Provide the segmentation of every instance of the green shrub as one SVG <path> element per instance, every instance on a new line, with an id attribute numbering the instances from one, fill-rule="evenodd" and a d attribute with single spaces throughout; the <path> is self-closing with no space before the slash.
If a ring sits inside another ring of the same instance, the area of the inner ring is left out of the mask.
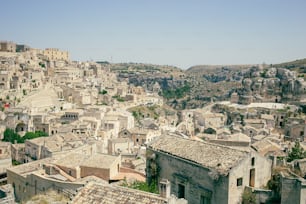
<path id="1" fill-rule="evenodd" d="M 139 190 L 152 193 L 158 194 L 158 189 L 156 183 L 157 182 L 152 182 L 149 186 L 146 182 L 136 181 L 132 182 L 134 183 L 129 184 L 125 181 L 122 185 L 123 186 L 130 188 Z"/>
<path id="2" fill-rule="evenodd" d="M 249 190 L 245 189 L 242 195 L 242 204 L 256 204 L 256 199 L 255 194 L 253 194 L 251 190 Z"/>
<path id="3" fill-rule="evenodd" d="M 306 157 L 306 153 L 302 147 L 301 147 L 299 142 L 297 142 L 299 141 L 295 142 L 295 145 L 289 153 L 288 156 L 287 161 L 290 162 L 296 159 L 302 159 Z"/>
<path id="4" fill-rule="evenodd" d="M 48 136 L 48 134 L 44 132 L 40 131 L 32 132 L 28 132 L 22 137 L 17 133 L 13 130 L 8 128 L 4 131 L 4 138 L 1 140 L 7 142 L 15 143 L 15 140 L 18 143 L 23 143 L 27 140 L 28 140 L 40 137 L 44 137 Z"/>

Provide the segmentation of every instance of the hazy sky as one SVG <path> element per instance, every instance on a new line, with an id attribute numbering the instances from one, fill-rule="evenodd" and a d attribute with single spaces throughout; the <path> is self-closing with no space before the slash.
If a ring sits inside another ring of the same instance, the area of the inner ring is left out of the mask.
<path id="1" fill-rule="evenodd" d="M 0 25 L 0 40 L 8 40 L 26 44 L 36 48 L 54 47 L 70 51 L 72 60 L 105 60 L 115 62 L 138 62 L 173 65 L 185 68 L 199 64 L 242 64 L 277 63 L 306 57 L 306 0 L 197 0 L 81 0 L 51 0 L 47 1 L 31 0 L 1 0 Z"/>

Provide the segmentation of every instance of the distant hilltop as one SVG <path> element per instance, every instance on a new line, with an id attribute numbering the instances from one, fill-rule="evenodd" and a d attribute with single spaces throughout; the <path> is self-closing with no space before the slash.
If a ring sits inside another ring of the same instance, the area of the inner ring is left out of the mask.
<path id="1" fill-rule="evenodd" d="M 273 65 L 274 67 L 281 68 L 293 69 L 296 68 L 306 68 L 306 58 L 302 59 L 299 59 L 294 61 L 286 62 L 278 64 Z"/>

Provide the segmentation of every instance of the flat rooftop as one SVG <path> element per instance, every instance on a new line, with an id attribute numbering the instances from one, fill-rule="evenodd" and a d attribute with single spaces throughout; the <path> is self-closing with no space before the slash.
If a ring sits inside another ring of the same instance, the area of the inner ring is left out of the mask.
<path id="1" fill-rule="evenodd" d="M 88 155 L 76 153 L 71 153 L 61 158 L 54 162 L 55 165 L 64 166 L 72 168 L 74 168 L 78 166 L 83 166 L 101 168 L 109 168 L 118 157 L 119 156 L 114 156 L 103 154 L 101 154 L 97 153 L 92 155 Z"/>

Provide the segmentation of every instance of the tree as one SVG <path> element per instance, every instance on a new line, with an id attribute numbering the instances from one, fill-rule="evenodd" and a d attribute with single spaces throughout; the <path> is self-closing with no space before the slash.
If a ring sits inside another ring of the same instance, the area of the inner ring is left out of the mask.
<path id="1" fill-rule="evenodd" d="M 13 144 L 15 143 L 15 141 L 18 143 L 22 143 L 20 135 L 17 134 L 17 132 L 16 134 L 14 130 L 7 128 L 4 132 L 4 136 L 2 140 L 2 141 L 14 143 Z"/>
<path id="2" fill-rule="evenodd" d="M 23 143 L 27 140 L 28 140 L 40 137 L 44 137 L 48 136 L 48 134 L 44 132 L 40 131 L 32 132 L 28 132 L 22 137 L 17 133 L 14 130 L 7 128 L 4 133 L 4 138 L 1 140 L 4 141 L 13 143 L 17 142 L 18 143 Z"/>
<path id="3" fill-rule="evenodd" d="M 212 128 L 208 128 L 204 130 L 204 133 L 207 134 L 216 134 L 216 130 L 215 130 Z"/>
<path id="4" fill-rule="evenodd" d="M 245 204 L 255 204 L 256 202 L 256 198 L 254 193 L 252 193 L 252 191 L 248 189 L 245 189 L 242 195 L 242 203 Z"/>
<path id="5" fill-rule="evenodd" d="M 27 132 L 22 139 L 23 141 L 32 139 L 40 137 L 44 137 L 48 136 L 48 134 L 44 132 L 40 131 L 35 131 L 37 132 Z"/>
<path id="6" fill-rule="evenodd" d="M 278 173 L 273 175 L 272 176 L 271 180 L 269 180 L 267 185 L 269 189 L 273 191 L 273 196 L 270 198 L 268 203 L 280 203 L 281 199 L 281 175 Z"/>
<path id="7" fill-rule="evenodd" d="M 104 95 L 108 93 L 106 90 L 103 90 L 98 93 Z"/>
<path id="8" fill-rule="evenodd" d="M 288 156 L 287 161 L 290 162 L 296 159 L 302 159 L 306 157 L 306 153 L 302 147 L 301 147 L 299 142 L 297 141 L 296 140 L 295 145 L 289 153 Z"/>

